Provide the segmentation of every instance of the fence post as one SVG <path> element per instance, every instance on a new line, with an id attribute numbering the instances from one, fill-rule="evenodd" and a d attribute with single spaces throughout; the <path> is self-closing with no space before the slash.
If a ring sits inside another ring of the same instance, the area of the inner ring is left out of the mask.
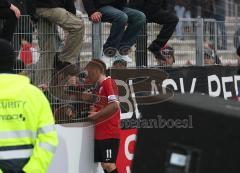
<path id="1" fill-rule="evenodd" d="M 101 36 L 102 32 L 101 27 L 101 23 L 92 23 L 92 46 L 93 58 L 99 58 L 101 57 L 102 41 Z"/>
<path id="2" fill-rule="evenodd" d="M 197 30 L 196 35 L 196 65 L 199 66 L 204 66 L 204 46 L 203 48 L 204 42 L 204 25 L 203 18 L 199 18 L 201 17 L 197 18 L 196 29 Z"/>
<path id="3" fill-rule="evenodd" d="M 142 29 L 141 33 L 138 37 L 137 41 L 136 42 L 136 51 L 135 55 L 136 61 L 136 66 L 139 67 L 146 67 L 148 66 L 147 49 L 147 37 L 148 39 L 147 32 L 147 22 Z"/>

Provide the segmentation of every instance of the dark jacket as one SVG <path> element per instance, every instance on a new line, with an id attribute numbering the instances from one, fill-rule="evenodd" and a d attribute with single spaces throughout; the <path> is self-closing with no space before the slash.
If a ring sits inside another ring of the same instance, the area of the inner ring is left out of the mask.
<path id="1" fill-rule="evenodd" d="M 0 0 L 0 8 L 10 8 L 11 4 L 6 0 Z"/>
<path id="2" fill-rule="evenodd" d="M 55 0 L 32 0 L 32 3 L 31 1 L 30 3 L 31 0 L 26 0 L 29 1 L 29 3 L 27 3 L 28 14 L 35 17 L 33 18 L 36 18 L 36 8 L 53 8 L 60 7 L 60 3 L 59 5 L 58 2 Z"/>
<path id="3" fill-rule="evenodd" d="M 33 2 L 35 2 L 37 8 L 53 8 L 60 7 L 61 6 L 61 2 L 58 0 L 33 0 Z"/>
<path id="4" fill-rule="evenodd" d="M 168 5 L 167 0 L 130 0 L 130 7 L 135 8 L 143 12 L 147 15 L 153 14 L 154 13 L 162 9 L 162 10 L 166 10 L 168 9 Z"/>
<path id="5" fill-rule="evenodd" d="M 27 11 L 26 6 L 27 1 L 25 0 L 9 0 L 10 3 L 16 5 L 14 6 L 18 7 L 19 11 L 20 9 L 21 15 L 27 15 Z"/>
<path id="6" fill-rule="evenodd" d="M 124 8 L 122 7 L 126 6 L 126 0 L 83 0 L 83 4 L 85 9 L 89 16 L 90 16 L 95 12 L 99 10 L 99 8 L 104 7 L 102 6 L 110 5 L 119 9 Z"/>
<path id="7" fill-rule="evenodd" d="M 214 0 L 203 0 L 201 1 L 202 17 L 205 18 L 213 18 L 214 16 Z"/>
<path id="8" fill-rule="evenodd" d="M 61 0 L 61 7 L 64 8 L 71 13 L 75 15 L 76 15 L 76 8 L 74 2 L 74 0 Z"/>
<path id="9" fill-rule="evenodd" d="M 36 8 L 54 8 L 59 7 L 64 8 L 68 11 L 74 14 L 76 14 L 76 10 L 74 2 L 74 0 L 26 0 L 28 1 L 32 1 L 31 3 L 27 3 L 28 5 L 27 10 L 28 8 L 28 13 L 33 16 L 35 14 L 36 10 Z"/>

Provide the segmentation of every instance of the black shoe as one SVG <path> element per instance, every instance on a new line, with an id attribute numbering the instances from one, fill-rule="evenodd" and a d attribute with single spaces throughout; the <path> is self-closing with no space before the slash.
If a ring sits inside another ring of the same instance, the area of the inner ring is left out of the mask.
<path id="1" fill-rule="evenodd" d="M 60 71 L 66 67 L 70 65 L 72 64 L 69 62 L 64 62 L 66 61 L 63 62 L 59 60 L 59 53 L 56 53 L 54 57 L 54 67 L 56 71 Z"/>
<path id="2" fill-rule="evenodd" d="M 152 54 L 156 57 L 154 58 L 165 61 L 166 60 L 162 55 L 160 52 L 160 48 L 156 46 L 153 44 L 151 44 L 148 48 L 148 50 L 152 53 L 154 53 Z"/>
<path id="3" fill-rule="evenodd" d="M 68 62 L 62 62 L 60 60 L 57 64 L 55 69 L 58 71 L 64 70 L 65 69 L 69 66 L 73 65 L 72 64 Z"/>

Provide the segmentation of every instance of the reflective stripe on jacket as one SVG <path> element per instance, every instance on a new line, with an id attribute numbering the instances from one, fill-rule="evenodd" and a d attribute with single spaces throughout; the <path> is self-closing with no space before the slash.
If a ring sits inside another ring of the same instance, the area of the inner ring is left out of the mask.
<path id="1" fill-rule="evenodd" d="M 30 80 L 25 76 L 9 74 L 0 74 L 0 165 L 6 163 L 13 163 L 13 161 L 17 161 L 26 160 L 23 166 L 21 169 L 26 173 L 46 173 L 49 165 L 52 159 L 58 143 L 57 134 L 55 129 L 54 118 L 48 101 L 42 92 L 36 87 L 30 84 Z"/>

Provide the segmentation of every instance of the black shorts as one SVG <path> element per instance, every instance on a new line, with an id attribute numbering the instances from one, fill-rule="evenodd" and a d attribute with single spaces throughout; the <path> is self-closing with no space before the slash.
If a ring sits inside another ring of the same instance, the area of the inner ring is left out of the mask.
<path id="1" fill-rule="evenodd" d="M 94 151 L 94 160 L 95 162 L 110 163 L 116 163 L 119 148 L 119 144 L 120 140 L 118 139 L 107 139 L 105 140 L 95 140 Z"/>

